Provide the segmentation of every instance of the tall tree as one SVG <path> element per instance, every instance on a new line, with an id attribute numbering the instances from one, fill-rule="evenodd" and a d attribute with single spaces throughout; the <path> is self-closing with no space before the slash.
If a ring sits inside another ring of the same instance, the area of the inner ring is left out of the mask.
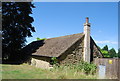
<path id="1" fill-rule="evenodd" d="M 108 46 L 106 45 L 101 49 L 107 51 L 108 51 Z"/>
<path id="2" fill-rule="evenodd" d="M 116 57 L 117 57 L 117 54 L 114 48 L 113 48 L 108 51 L 108 52 L 111 58 Z"/>
<path id="3" fill-rule="evenodd" d="M 109 51 L 103 50 L 101 48 L 101 51 L 102 53 L 105 58 L 109 58 L 110 56 L 108 52 Z"/>
<path id="4" fill-rule="evenodd" d="M 109 58 L 110 56 L 108 53 L 108 46 L 106 45 L 101 49 L 100 49 L 102 53 L 105 58 Z"/>
<path id="5" fill-rule="evenodd" d="M 19 55 L 18 51 L 19 52 L 24 45 L 25 47 L 26 37 L 30 37 L 33 35 L 30 33 L 35 32 L 35 30 L 33 26 L 30 24 L 35 20 L 29 15 L 32 14 L 32 8 L 34 8 L 34 5 L 30 2 L 3 2 L 2 5 L 2 54 L 3 54 L 2 56 L 3 60 L 7 59 L 11 60 L 12 58 L 12 60 L 18 57 L 16 56 L 20 56 Z"/>
<path id="6" fill-rule="evenodd" d="M 118 56 L 120 59 L 120 47 L 118 50 Z"/>

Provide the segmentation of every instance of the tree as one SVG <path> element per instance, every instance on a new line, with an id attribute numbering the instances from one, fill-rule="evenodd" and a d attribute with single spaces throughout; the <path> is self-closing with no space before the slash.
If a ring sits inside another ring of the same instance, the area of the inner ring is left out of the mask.
<path id="1" fill-rule="evenodd" d="M 109 58 L 110 56 L 108 52 L 108 46 L 106 45 L 101 49 L 100 49 L 102 53 L 105 58 Z"/>
<path id="2" fill-rule="evenodd" d="M 120 47 L 118 50 L 118 56 L 120 59 Z"/>
<path id="3" fill-rule="evenodd" d="M 108 52 L 111 58 L 116 57 L 117 57 L 117 54 L 114 48 L 113 48 L 108 51 Z"/>
<path id="4" fill-rule="evenodd" d="M 34 27 L 30 24 L 35 20 L 29 15 L 32 14 L 32 8 L 36 8 L 35 7 L 31 2 L 3 2 L 2 5 L 2 55 L 3 53 L 2 57 L 3 61 L 8 58 L 10 60 L 12 60 L 18 57 L 19 57 L 19 52 L 22 48 L 24 45 L 25 47 L 26 37 L 30 37 L 32 36 L 32 32 L 36 32 L 35 31 Z"/>
<path id="5" fill-rule="evenodd" d="M 47 38 L 41 38 L 37 37 L 36 39 L 37 41 L 41 40 L 45 40 Z"/>
<path id="6" fill-rule="evenodd" d="M 104 50 L 108 51 L 108 46 L 106 45 L 101 49 Z"/>
<path id="7" fill-rule="evenodd" d="M 102 53 L 105 58 L 109 58 L 110 56 L 108 52 L 109 51 L 103 50 L 101 48 L 101 51 Z"/>
<path id="8" fill-rule="evenodd" d="M 108 46 L 106 45 L 101 49 L 100 49 L 102 53 L 105 58 L 109 58 L 118 57 L 120 53 L 120 49 L 118 49 L 118 53 L 117 54 L 114 48 L 113 48 L 109 50 L 108 51 Z"/>

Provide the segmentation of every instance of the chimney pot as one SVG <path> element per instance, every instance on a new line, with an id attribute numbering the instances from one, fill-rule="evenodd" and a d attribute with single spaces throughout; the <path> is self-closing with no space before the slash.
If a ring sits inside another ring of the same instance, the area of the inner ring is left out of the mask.
<path id="1" fill-rule="evenodd" d="M 89 19 L 90 18 L 86 17 L 86 23 L 89 23 Z"/>

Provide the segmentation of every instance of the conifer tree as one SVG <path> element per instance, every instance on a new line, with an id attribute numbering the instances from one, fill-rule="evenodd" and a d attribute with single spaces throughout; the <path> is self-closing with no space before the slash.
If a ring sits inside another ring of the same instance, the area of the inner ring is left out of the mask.
<path id="1" fill-rule="evenodd" d="M 32 8 L 36 8 L 35 7 L 31 2 L 2 2 L 2 59 L 5 60 L 5 59 L 14 60 L 20 57 L 19 52 L 24 45 L 25 47 L 26 37 L 30 37 L 32 36 L 32 32 L 35 32 L 35 30 L 31 23 L 35 20 L 29 15 L 32 14 Z"/>

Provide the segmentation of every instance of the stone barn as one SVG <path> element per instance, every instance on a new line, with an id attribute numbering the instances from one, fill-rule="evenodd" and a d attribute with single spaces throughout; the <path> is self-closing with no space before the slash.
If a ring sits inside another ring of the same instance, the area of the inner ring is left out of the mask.
<path id="1" fill-rule="evenodd" d="M 64 64 L 62 65 L 67 64 L 72 63 L 72 64 L 80 62 L 82 60 L 83 60 L 90 63 L 91 62 L 92 62 L 94 58 L 102 58 L 103 56 L 99 49 L 90 35 L 90 25 L 89 20 L 90 19 L 86 18 L 86 23 L 84 25 L 84 33 L 73 34 L 71 35 L 64 36 L 52 38 L 47 39 L 43 40 L 35 41 L 27 45 L 24 49 L 25 50 L 24 52 L 25 54 L 30 56 L 29 63 L 32 65 L 37 66 L 35 67 L 47 68 L 51 67 L 51 62 L 53 57 L 55 57 L 57 61 L 60 64 Z"/>

